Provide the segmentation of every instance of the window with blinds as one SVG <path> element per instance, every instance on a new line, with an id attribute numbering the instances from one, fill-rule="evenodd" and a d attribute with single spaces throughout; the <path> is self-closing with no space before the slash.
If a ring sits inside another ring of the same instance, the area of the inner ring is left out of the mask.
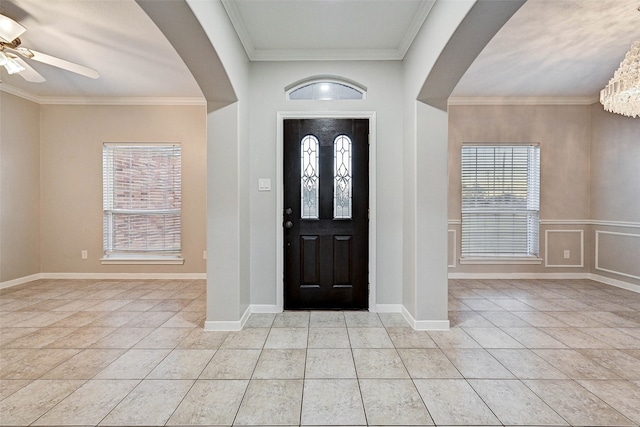
<path id="1" fill-rule="evenodd" d="M 178 258 L 181 253 L 181 146 L 174 144 L 128 144 L 104 143 L 103 148 L 103 227 L 104 255 L 105 259 L 130 258 Z"/>
<path id="2" fill-rule="evenodd" d="M 537 257 L 539 253 L 540 148 L 536 145 L 463 145 L 462 150 L 462 194 L 461 257 Z"/>

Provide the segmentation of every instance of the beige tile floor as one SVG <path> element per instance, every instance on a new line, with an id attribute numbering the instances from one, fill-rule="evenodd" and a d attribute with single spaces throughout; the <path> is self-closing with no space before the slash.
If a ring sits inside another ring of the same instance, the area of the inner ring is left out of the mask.
<path id="1" fill-rule="evenodd" d="M 202 329 L 205 313 L 205 281 L 126 281 L 42 280 L 0 291 L 0 425 L 103 425 L 436 425 L 440 426 L 521 425 L 639 426 L 640 420 L 640 294 L 588 281 L 450 280 L 450 331 L 415 332 L 400 315 L 361 312 L 293 312 L 252 315 L 241 332 L 206 332 Z"/>

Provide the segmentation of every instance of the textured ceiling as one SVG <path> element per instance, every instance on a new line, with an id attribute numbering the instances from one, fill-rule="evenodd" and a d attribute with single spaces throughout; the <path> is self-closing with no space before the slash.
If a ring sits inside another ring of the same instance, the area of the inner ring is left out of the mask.
<path id="1" fill-rule="evenodd" d="M 20 22 L 28 30 L 20 37 L 23 46 L 95 69 L 100 73 L 100 78 L 95 80 L 33 61 L 27 62 L 46 79 L 45 83 L 29 83 L 17 75 L 8 75 L 2 66 L 1 81 L 37 97 L 182 97 L 203 97 L 200 89 L 184 63 L 164 36 L 151 20 L 133 0 L 1 0 L 0 5 L 2 13 Z"/>
<path id="2" fill-rule="evenodd" d="M 453 96 L 472 97 L 597 97 L 599 92 L 613 75 L 634 40 L 640 40 L 640 12 L 636 11 L 640 4 L 639 0 L 528 0 L 503 27 L 472 64 L 453 92 Z"/>

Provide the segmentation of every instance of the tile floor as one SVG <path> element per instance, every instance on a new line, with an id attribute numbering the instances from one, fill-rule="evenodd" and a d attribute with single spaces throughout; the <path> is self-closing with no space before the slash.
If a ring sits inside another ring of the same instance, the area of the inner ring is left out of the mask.
<path id="1" fill-rule="evenodd" d="M 436 425 L 440 426 L 521 425 L 639 426 L 640 420 L 640 294 L 588 281 L 537 281 L 489 280 L 450 281 L 450 331 L 414 332 L 399 314 L 379 314 L 363 312 L 294 312 L 252 315 L 242 332 L 205 332 L 202 328 L 205 310 L 205 281 L 86 281 L 42 280 L 0 291 L 0 425 Z"/>

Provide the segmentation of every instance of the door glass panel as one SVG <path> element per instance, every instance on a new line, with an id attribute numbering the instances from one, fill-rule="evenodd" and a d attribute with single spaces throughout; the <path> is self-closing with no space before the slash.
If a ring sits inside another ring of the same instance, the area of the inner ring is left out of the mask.
<path id="1" fill-rule="evenodd" d="M 334 141 L 334 219 L 352 219 L 352 143 L 349 137 L 340 134 Z"/>
<path id="2" fill-rule="evenodd" d="M 319 146 L 318 139 L 311 135 L 306 135 L 301 142 L 301 211 L 303 219 L 318 219 L 319 194 L 318 175 L 318 148 Z"/>

